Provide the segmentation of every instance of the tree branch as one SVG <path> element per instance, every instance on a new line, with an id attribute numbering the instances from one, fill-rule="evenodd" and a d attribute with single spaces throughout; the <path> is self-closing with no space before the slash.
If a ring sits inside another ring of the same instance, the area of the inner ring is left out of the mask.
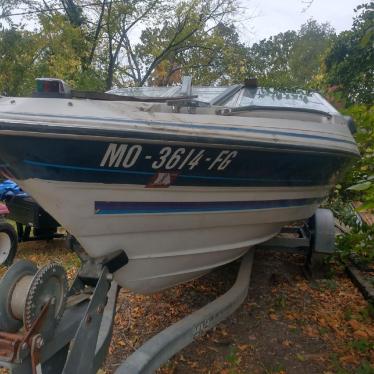
<path id="1" fill-rule="evenodd" d="M 100 11 L 100 15 L 99 18 L 95 32 L 94 39 L 92 44 L 91 49 L 87 63 L 87 68 L 91 65 L 98 42 L 99 35 L 102 28 L 102 23 L 104 15 L 105 10 L 106 0 L 103 0 Z"/>

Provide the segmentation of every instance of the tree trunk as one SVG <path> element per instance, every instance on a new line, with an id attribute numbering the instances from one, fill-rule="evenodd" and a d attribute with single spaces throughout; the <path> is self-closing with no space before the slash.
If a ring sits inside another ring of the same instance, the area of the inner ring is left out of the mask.
<path id="1" fill-rule="evenodd" d="M 115 62 L 113 58 L 111 58 L 109 62 L 108 68 L 107 71 L 106 85 L 106 89 L 109 90 L 112 88 L 113 81 L 114 69 Z"/>

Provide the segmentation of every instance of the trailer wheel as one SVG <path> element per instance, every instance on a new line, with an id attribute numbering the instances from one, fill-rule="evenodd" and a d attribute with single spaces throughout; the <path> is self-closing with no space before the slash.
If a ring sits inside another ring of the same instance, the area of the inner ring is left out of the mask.
<path id="1" fill-rule="evenodd" d="M 310 269 L 314 273 L 319 270 L 323 270 L 326 266 L 325 261 L 327 256 L 333 254 L 335 250 L 335 223 L 332 211 L 328 209 L 320 209 L 315 212 L 315 215 L 310 218 L 308 224 L 311 233 L 310 242 L 310 246 L 307 257 L 307 264 Z"/>
<path id="2" fill-rule="evenodd" d="M 311 243 L 312 251 L 316 253 L 327 254 L 332 254 L 335 249 L 335 226 L 334 217 L 332 211 L 328 209 L 320 209 L 322 208 L 316 210 L 315 215 L 310 218 L 309 223 L 312 235 L 311 239 Z"/>
<path id="3" fill-rule="evenodd" d="M 4 265 L 7 266 L 11 265 L 16 254 L 18 241 L 17 238 L 17 234 L 15 230 L 12 225 L 3 221 L 0 221 L 0 265 Z"/>

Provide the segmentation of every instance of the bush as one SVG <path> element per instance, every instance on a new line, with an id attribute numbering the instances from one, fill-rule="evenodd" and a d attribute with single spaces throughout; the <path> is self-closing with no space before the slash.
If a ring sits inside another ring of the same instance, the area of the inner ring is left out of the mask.
<path id="1" fill-rule="evenodd" d="M 373 212 L 374 208 L 374 106 L 354 105 L 344 111 L 344 114 L 352 116 L 357 126 L 357 133 L 355 136 L 362 157 L 354 164 L 352 169 L 330 197 L 329 205 L 337 218 L 346 225 L 350 227 L 350 233 L 341 236 L 337 238 L 337 246 L 340 257 L 344 262 L 353 255 L 357 261 L 367 265 L 374 261 L 374 226 L 369 226 L 359 220 L 351 201 L 358 201 L 362 203 L 357 209 L 359 211 Z"/>

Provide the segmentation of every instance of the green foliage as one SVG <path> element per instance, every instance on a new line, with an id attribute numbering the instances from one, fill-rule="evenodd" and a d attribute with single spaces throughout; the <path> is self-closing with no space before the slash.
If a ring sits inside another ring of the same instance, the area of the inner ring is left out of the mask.
<path id="1" fill-rule="evenodd" d="M 41 15 L 40 19 L 42 31 L 36 35 L 39 43 L 39 54 L 36 69 L 39 76 L 54 76 L 63 79 L 73 86 L 78 78 L 81 70 L 81 58 L 86 54 L 85 44 L 80 29 L 72 25 L 65 17 L 60 15 L 47 16 Z"/>
<path id="2" fill-rule="evenodd" d="M 39 42 L 37 37 L 32 33 L 22 30 L 11 29 L 0 31 L 0 90 L 1 94 L 14 95 L 26 94 L 31 92 L 34 84 L 34 79 L 37 74 L 34 68 L 35 62 L 38 58 L 39 48 Z"/>
<path id="3" fill-rule="evenodd" d="M 167 0 L 130 0 L 126 1 L 102 0 L 88 4 L 80 1 L 66 0 L 37 2 L 25 0 L 15 0 L 23 5 L 22 9 L 33 11 L 36 30 L 30 34 L 38 44 L 36 59 L 22 67 L 29 75 L 56 76 L 84 89 L 108 89 L 113 86 L 155 84 L 166 84 L 176 82 L 169 78 L 175 73 L 179 72 L 179 82 L 182 69 L 184 74 L 197 71 L 197 81 L 205 83 L 216 81 L 228 82 L 238 80 L 237 75 L 242 74 L 245 63 L 245 48 L 239 41 L 232 19 L 238 8 L 237 0 L 194 0 L 190 1 L 178 0 L 174 2 Z M 12 12 L 8 2 L 0 0 L 0 9 L 3 13 L 3 19 L 10 23 L 6 16 Z M 131 37 L 134 30 L 142 30 L 140 42 Z M 12 89 L 13 94 L 28 93 L 29 89 L 25 91 Z M 14 30 L 21 33 L 21 26 L 17 25 Z M 36 7 L 41 13 L 34 12 Z"/>
<path id="4" fill-rule="evenodd" d="M 164 17 L 161 22 L 151 25 L 144 30 L 141 35 L 141 42 L 134 48 L 134 54 L 140 62 L 145 72 L 139 81 L 140 85 L 147 83 L 153 85 L 166 85 L 180 81 L 181 75 L 192 74 L 195 84 L 227 83 L 234 81 L 243 69 L 246 60 L 245 55 L 246 50 L 244 45 L 240 43 L 236 29 L 229 17 L 235 13 L 236 3 L 232 0 L 192 0 L 194 1 L 177 3 L 176 7 L 168 11 L 168 17 Z"/>
<path id="5" fill-rule="evenodd" d="M 368 226 L 357 219 L 357 215 L 349 201 L 359 201 L 363 204 L 357 210 L 362 211 L 369 210 L 374 208 L 374 106 L 370 107 L 363 105 L 354 105 L 343 111 L 346 114 L 352 116 L 356 124 L 357 130 L 355 137 L 361 153 L 361 158 L 357 160 L 342 182 L 331 196 L 330 201 L 330 206 L 337 218 L 351 228 L 351 233 L 338 237 L 337 244 L 342 261 L 347 261 L 353 253 L 358 261 L 364 264 L 367 264 L 374 261 L 374 226 Z"/>
<path id="6" fill-rule="evenodd" d="M 374 27 L 369 27 L 372 20 L 369 10 L 372 4 L 360 7 L 353 29 L 336 37 L 334 31 L 329 25 L 310 20 L 297 31 L 287 31 L 256 43 L 249 47 L 240 41 L 235 23 L 240 9 L 236 0 L 179 0 L 172 2 L 165 0 L 131 0 L 127 1 L 103 0 L 88 5 L 81 1 L 65 0 L 46 2 L 31 2 L 27 0 L 15 0 L 10 7 L 9 1 L 0 0 L 3 23 L 0 27 L 0 47 L 4 61 L 0 61 L 1 72 L 0 87 L 10 94 L 29 94 L 33 78 L 39 75 L 57 76 L 82 89 L 104 89 L 113 86 L 154 84 L 159 85 L 173 84 L 180 81 L 181 75 L 193 74 L 195 84 L 231 84 L 241 82 L 250 76 L 256 76 L 262 85 L 280 88 L 301 88 L 308 89 L 320 86 L 338 85 L 343 96 L 354 87 L 354 98 L 360 98 L 367 93 L 370 81 L 370 63 L 373 59 L 372 37 Z M 21 25 L 13 24 L 9 15 L 16 4 L 22 4 L 24 11 L 39 9 L 42 13 L 36 13 L 32 21 L 37 25 L 35 31 L 25 31 Z M 137 27 L 142 30 L 140 40 L 134 43 L 131 32 Z M 319 69 L 325 55 L 324 70 Z M 52 6 L 61 10 L 51 12 Z"/>
<path id="7" fill-rule="evenodd" d="M 355 340 L 351 342 L 350 346 L 354 349 L 362 353 L 364 353 L 369 352 L 369 351 L 374 349 L 374 343 L 368 341 L 364 339 L 359 339 L 361 340 Z"/>
<path id="8" fill-rule="evenodd" d="M 355 227 L 359 222 L 356 211 L 353 206 L 350 202 L 350 197 L 347 190 L 343 190 L 341 185 L 337 185 L 335 189 L 330 195 L 326 207 L 327 208 L 331 209 L 333 213 L 335 218 L 336 218 L 345 225 L 349 227 Z"/>
<path id="9" fill-rule="evenodd" d="M 280 88 L 312 88 L 317 80 L 320 69 L 321 61 L 323 56 L 335 37 L 334 31 L 329 24 L 319 24 L 313 20 L 309 20 L 306 24 L 302 25 L 299 31 L 288 31 L 284 33 L 280 33 L 267 39 L 262 40 L 249 48 L 250 61 L 249 66 L 251 74 L 259 79 L 262 85 Z"/>
<path id="10" fill-rule="evenodd" d="M 244 81 L 247 76 L 247 49 L 239 40 L 238 34 L 234 25 L 227 25 L 223 23 L 219 23 L 215 27 L 208 31 L 200 30 L 195 31 L 193 35 L 182 42 L 177 47 L 170 50 L 164 60 L 155 69 L 149 81 L 150 85 L 167 85 L 176 81 L 180 81 L 181 75 L 192 75 L 194 84 L 208 85 L 213 83 L 218 84 L 231 84 Z M 143 32 L 142 37 L 143 46 L 148 47 L 139 47 L 138 51 L 143 57 L 145 61 L 152 61 L 161 51 L 165 50 L 167 44 L 170 38 L 167 34 L 174 33 L 175 25 L 165 25 L 161 30 L 147 29 Z M 195 26 L 191 25 L 186 31 L 191 33 Z"/>
<path id="11" fill-rule="evenodd" d="M 213 30 L 205 35 L 203 40 L 202 47 L 198 50 L 193 50 L 189 57 L 187 65 L 183 65 L 183 74 L 188 74 L 193 76 L 195 84 L 209 85 L 210 84 L 228 85 L 243 82 L 248 75 L 248 68 L 247 63 L 248 55 L 248 51 L 244 44 L 240 42 L 238 34 L 234 25 L 226 25 L 220 22 Z"/>
<path id="12" fill-rule="evenodd" d="M 372 365 L 368 362 L 367 361 L 363 361 L 359 367 L 357 369 L 356 373 L 359 374 L 374 374 L 374 369 Z"/>
<path id="13" fill-rule="evenodd" d="M 348 182 L 352 185 L 347 188 L 351 197 L 362 202 L 363 204 L 360 208 L 361 210 L 374 209 L 374 106 L 369 107 L 364 105 L 354 105 L 344 111 L 345 114 L 352 116 L 356 124 L 357 128 L 356 140 L 361 154 L 361 158 L 356 163 L 347 177 L 346 183 Z"/>
<path id="14" fill-rule="evenodd" d="M 275 86 L 289 85 L 289 58 L 294 44 L 297 38 L 297 33 L 294 31 L 286 31 L 288 32 L 278 34 L 267 39 L 262 40 L 258 43 L 255 43 L 250 49 L 250 67 L 251 75 L 256 77 L 260 80 L 262 85 L 268 85 Z"/>
<path id="15" fill-rule="evenodd" d="M 84 36 L 82 29 L 71 24 L 68 19 L 60 14 L 46 15 L 42 14 L 39 18 L 41 29 L 36 32 L 25 31 L 22 27 L 0 30 L 0 91 L 10 96 L 29 95 L 34 89 L 36 77 L 44 76 L 49 77 L 56 77 L 66 80 L 70 85 L 86 89 L 104 89 L 104 81 L 103 74 L 100 70 L 93 68 L 82 70 L 82 62 L 87 56 L 89 48 Z"/>
<path id="16" fill-rule="evenodd" d="M 368 226 L 363 228 L 353 228 L 351 232 L 347 235 L 342 235 L 337 238 L 337 246 L 339 251 L 340 257 L 343 262 L 346 262 L 350 260 L 354 260 L 358 265 L 365 266 L 373 262 L 374 260 L 374 226 Z"/>
<path id="17" fill-rule="evenodd" d="M 238 372 L 239 367 L 241 359 L 239 355 L 235 346 L 231 346 L 230 349 L 229 353 L 225 356 L 225 360 L 226 360 L 229 366 L 229 370 L 228 368 L 230 374 L 237 374 Z"/>
<path id="18" fill-rule="evenodd" d="M 374 97 L 373 93 L 374 81 L 374 71 L 373 67 L 374 55 L 374 1 L 360 6 L 355 10 L 358 14 L 355 19 L 352 29 L 341 33 L 335 41 L 327 53 L 324 60 L 325 80 L 326 84 L 334 87 L 334 90 L 340 93 L 340 97 L 349 104 L 358 103 L 372 104 Z"/>
<path id="19" fill-rule="evenodd" d="M 320 67 L 323 56 L 326 50 L 336 37 L 334 30 L 328 23 L 319 24 L 314 20 L 309 20 L 306 24 L 302 25 L 298 34 L 298 37 L 293 46 L 289 61 L 290 71 L 293 73 L 291 78 L 295 83 L 293 84 L 303 87 L 312 88 L 317 77 L 320 72 Z"/>

